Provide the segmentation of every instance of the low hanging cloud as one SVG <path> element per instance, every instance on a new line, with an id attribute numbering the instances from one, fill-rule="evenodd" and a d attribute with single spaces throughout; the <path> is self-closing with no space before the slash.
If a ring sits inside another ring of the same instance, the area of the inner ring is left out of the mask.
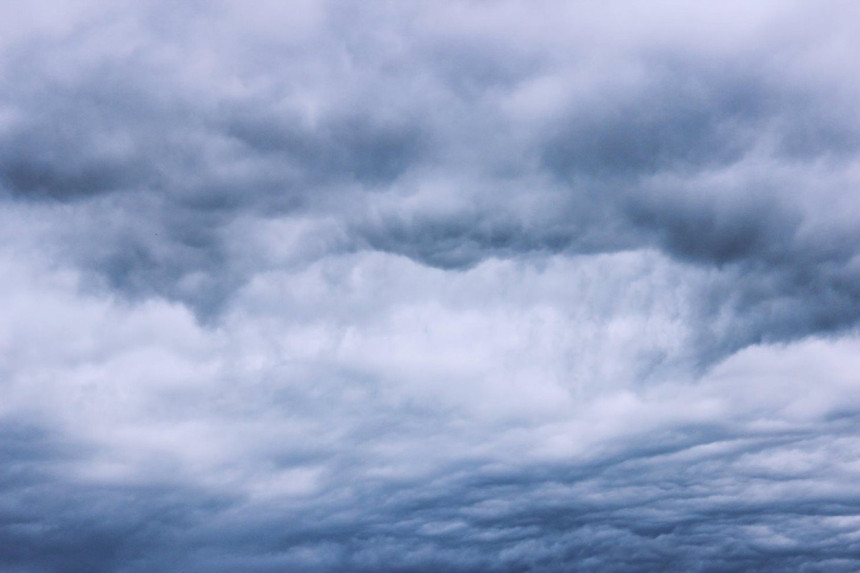
<path id="1" fill-rule="evenodd" d="M 554 1 L 373 4 L 322 2 L 184 4 L 48 1 L 0 13 L 0 395 L 0 569 L 16 572 L 55 571 L 855 571 L 860 540 L 856 421 L 860 412 L 858 252 L 860 120 L 853 67 L 858 9 L 845 1 L 814 8 L 798 2 L 735 2 L 679 10 L 669 3 L 574 6 Z"/>

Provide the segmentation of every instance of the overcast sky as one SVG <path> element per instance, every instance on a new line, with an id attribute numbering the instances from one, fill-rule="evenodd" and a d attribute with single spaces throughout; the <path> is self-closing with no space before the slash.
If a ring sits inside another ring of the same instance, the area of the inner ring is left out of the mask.
<path id="1" fill-rule="evenodd" d="M 538 1 L 169 1 L 43 0 L 0 3 L 0 570 L 11 573 L 276 572 L 856 572 L 860 564 L 860 4 L 848 1 L 598 2 Z"/>

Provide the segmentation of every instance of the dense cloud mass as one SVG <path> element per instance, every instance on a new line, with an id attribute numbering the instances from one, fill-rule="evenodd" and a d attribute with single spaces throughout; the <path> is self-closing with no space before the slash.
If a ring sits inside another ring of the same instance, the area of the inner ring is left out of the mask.
<path id="1" fill-rule="evenodd" d="M 860 100 L 860 7 L 851 2 L 735 1 L 714 3 L 521 1 L 391 2 L 310 1 L 203 2 L 52 0 L 0 6 L 0 570 L 11 572 L 453 572 L 858 571 L 860 556 Z"/>

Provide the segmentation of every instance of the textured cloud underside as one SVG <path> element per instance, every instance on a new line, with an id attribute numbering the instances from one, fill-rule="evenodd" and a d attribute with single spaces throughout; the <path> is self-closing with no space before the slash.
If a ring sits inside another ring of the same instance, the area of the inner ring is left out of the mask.
<path id="1" fill-rule="evenodd" d="M 731 2 L 680 11 L 673 3 L 460 2 L 118 3 L 52 1 L 0 10 L 0 567 L 10 572 L 277 571 L 856 571 L 860 566 L 860 382 L 860 195 L 860 88 L 856 67 L 858 11 L 851 3 Z"/>

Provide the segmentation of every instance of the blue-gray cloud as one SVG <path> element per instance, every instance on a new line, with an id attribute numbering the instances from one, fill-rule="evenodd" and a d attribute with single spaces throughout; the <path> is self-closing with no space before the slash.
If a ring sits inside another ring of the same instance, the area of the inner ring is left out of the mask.
<path id="1" fill-rule="evenodd" d="M 158 0 L 133 6 L 58 1 L 3 15 L 0 77 L 0 394 L 0 568 L 11 571 L 749 571 L 852 571 L 857 569 L 856 423 L 860 400 L 853 381 L 860 309 L 857 184 L 860 131 L 853 68 L 857 9 L 843 2 L 820 11 L 794 3 L 730 3 L 678 12 L 667 4 L 575 7 L 553 1 L 359 6 L 345 1 L 171 6 Z"/>

